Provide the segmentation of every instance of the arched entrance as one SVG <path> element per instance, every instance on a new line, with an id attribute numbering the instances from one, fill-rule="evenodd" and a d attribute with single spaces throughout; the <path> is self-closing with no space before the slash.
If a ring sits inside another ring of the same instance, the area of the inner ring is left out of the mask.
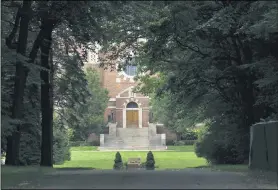
<path id="1" fill-rule="evenodd" d="M 129 102 L 126 107 L 126 127 L 129 128 L 135 128 L 139 127 L 139 113 L 138 104 L 134 102 Z"/>

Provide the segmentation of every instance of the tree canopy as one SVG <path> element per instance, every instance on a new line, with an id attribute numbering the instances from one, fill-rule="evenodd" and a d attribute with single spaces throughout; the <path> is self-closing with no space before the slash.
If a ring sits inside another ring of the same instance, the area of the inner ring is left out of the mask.
<path id="1" fill-rule="evenodd" d="M 1 102 L 2 130 L 1 139 L 7 152 L 7 164 L 14 165 L 33 163 L 21 154 L 27 153 L 24 143 L 33 141 L 35 152 L 41 158 L 34 162 L 47 166 L 52 166 L 53 126 L 62 126 L 67 132 L 67 124 L 72 123 L 75 131 L 84 130 L 82 135 L 75 133 L 77 139 L 84 139 L 84 131 L 99 131 L 100 116 L 104 109 L 107 99 L 105 91 L 101 90 L 97 82 L 97 75 L 91 70 L 83 71 L 83 61 L 86 56 L 85 49 L 96 49 L 91 44 L 97 43 L 102 47 L 100 53 L 106 55 L 101 58 L 101 66 L 115 68 L 115 60 L 134 58 L 139 68 L 137 91 L 151 95 L 154 115 L 168 126 L 178 132 L 199 122 L 207 121 L 206 129 L 197 147 L 197 154 L 220 163 L 219 157 L 229 157 L 230 163 L 240 163 L 248 159 L 249 147 L 249 127 L 262 119 L 277 119 L 278 109 L 278 58 L 277 54 L 278 44 L 278 24 L 277 19 L 278 5 L 275 1 L 139 1 L 29 1 L 5 1 L 1 4 L 2 10 L 1 24 L 2 44 L 1 84 L 2 96 Z M 205 147 L 211 139 L 217 140 L 218 144 Z M 225 155 L 219 156 L 217 149 L 223 150 Z M 62 121 L 63 125 L 55 125 L 56 119 Z M 125 67 L 128 62 L 124 62 L 118 68 Z M 53 120 L 53 113 L 60 115 Z M 84 51 L 82 55 L 78 52 L 79 48 Z M 57 130 L 54 134 L 61 134 Z"/>

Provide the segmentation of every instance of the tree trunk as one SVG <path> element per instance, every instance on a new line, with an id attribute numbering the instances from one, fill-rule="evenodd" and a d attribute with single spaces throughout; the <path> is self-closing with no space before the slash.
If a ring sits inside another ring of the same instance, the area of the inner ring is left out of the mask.
<path id="1" fill-rule="evenodd" d="M 51 85 L 51 68 L 49 58 L 51 45 L 52 35 L 52 31 L 54 27 L 54 21 L 49 19 L 44 19 L 42 24 L 43 36 L 43 41 L 41 47 L 41 64 L 43 68 L 48 70 L 42 70 L 41 73 L 42 84 L 41 85 L 41 101 L 42 123 L 42 134 L 41 155 L 41 161 L 40 166 L 48 166 L 53 167 L 53 105 Z"/>
<path id="2" fill-rule="evenodd" d="M 17 60 L 16 66 L 14 93 L 12 109 L 12 119 L 22 119 L 23 113 L 23 104 L 24 90 L 26 82 L 28 70 L 23 64 L 21 60 Z M 25 0 L 22 7 L 20 11 L 20 18 L 21 16 L 20 25 L 19 36 L 18 40 L 17 53 L 25 56 L 26 52 L 28 35 L 28 28 L 30 19 L 31 7 L 32 1 Z M 19 165 L 19 154 L 20 132 L 20 126 L 18 123 L 15 130 L 10 137 L 7 138 L 7 146 L 6 165 Z"/>

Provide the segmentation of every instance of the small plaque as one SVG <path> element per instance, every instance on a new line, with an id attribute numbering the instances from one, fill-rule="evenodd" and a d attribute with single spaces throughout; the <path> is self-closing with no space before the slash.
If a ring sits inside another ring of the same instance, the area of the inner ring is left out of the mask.
<path id="1" fill-rule="evenodd" d="M 127 163 L 127 167 L 130 168 L 140 168 L 141 162 L 141 158 L 129 158 Z"/>

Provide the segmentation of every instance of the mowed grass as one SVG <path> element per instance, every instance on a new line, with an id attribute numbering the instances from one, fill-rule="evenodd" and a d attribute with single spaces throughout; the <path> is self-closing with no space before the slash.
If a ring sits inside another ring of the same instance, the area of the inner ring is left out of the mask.
<path id="1" fill-rule="evenodd" d="M 156 163 L 157 169 L 178 169 L 199 167 L 203 167 L 207 166 L 206 160 L 202 158 L 198 158 L 194 152 L 194 146 L 170 146 L 167 151 L 153 151 L 154 156 Z M 55 168 L 84 168 L 107 169 L 112 169 L 113 167 L 116 151 L 93 151 L 98 149 L 95 147 L 71 147 L 71 161 L 67 161 L 62 165 L 55 165 Z M 120 151 L 123 161 L 123 162 L 127 162 L 128 158 L 140 157 L 143 163 L 146 161 L 147 151 Z"/>
<path id="2" fill-rule="evenodd" d="M 82 146 L 83 147 L 71 147 L 71 161 L 67 161 L 62 165 L 56 165 L 52 168 L 35 166 L 22 166 L 18 167 L 14 166 L 2 166 L 1 169 L 1 187 L 9 189 L 14 188 L 34 188 L 38 184 L 45 178 L 45 174 L 53 172 L 62 169 L 62 170 L 66 169 L 93 169 L 91 168 L 100 169 L 112 169 L 113 167 L 115 155 L 116 152 L 97 151 L 97 147 L 87 146 L 86 147 Z M 207 164 L 206 160 L 202 158 L 199 158 L 195 155 L 193 146 L 169 146 L 167 151 L 153 151 L 156 163 L 157 169 L 155 170 L 172 169 L 197 168 L 206 168 L 215 171 L 244 172 L 248 172 L 248 165 L 211 165 Z M 133 157 L 140 157 L 144 162 L 146 159 L 147 151 L 122 151 L 121 154 L 124 162 L 126 162 L 128 158 Z"/>

